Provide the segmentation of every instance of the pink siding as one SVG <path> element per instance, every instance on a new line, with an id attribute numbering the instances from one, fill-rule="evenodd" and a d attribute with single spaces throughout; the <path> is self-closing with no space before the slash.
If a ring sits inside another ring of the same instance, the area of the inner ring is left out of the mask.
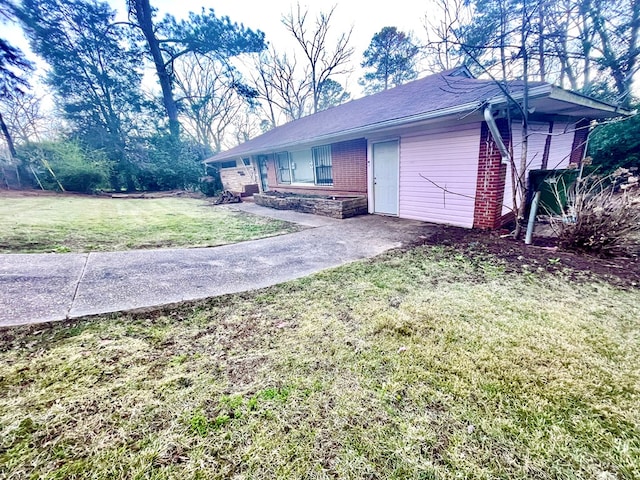
<path id="1" fill-rule="evenodd" d="M 573 125 L 568 125 L 564 123 L 554 123 L 547 166 L 548 169 L 563 168 L 568 164 L 573 140 Z M 544 150 L 549 130 L 549 123 L 530 123 L 529 128 L 530 132 L 527 150 L 527 179 L 529 170 L 541 168 L 544 154 Z M 513 149 L 514 159 L 519 173 L 519 168 L 522 143 L 522 136 L 521 123 L 513 122 L 512 127 Z M 504 215 L 512 211 L 512 173 L 509 165 L 507 172 L 502 213 Z"/>
<path id="2" fill-rule="evenodd" d="M 478 148 L 480 137 L 480 123 L 452 127 L 456 130 L 441 130 L 417 136 L 402 136 L 400 144 L 400 194 L 399 217 L 453 225 L 472 228 L 474 219 L 474 204 L 478 166 Z M 421 177 L 421 175 L 436 183 L 440 188 Z M 442 188 L 446 188 L 450 193 L 445 192 Z"/>

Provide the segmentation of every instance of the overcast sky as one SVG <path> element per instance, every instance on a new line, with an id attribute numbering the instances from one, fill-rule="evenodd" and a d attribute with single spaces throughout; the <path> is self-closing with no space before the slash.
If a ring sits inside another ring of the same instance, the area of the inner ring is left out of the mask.
<path id="1" fill-rule="evenodd" d="M 347 77 L 338 79 L 354 97 L 360 96 L 360 88 L 356 82 L 362 74 L 359 64 L 362 60 L 362 54 L 369 44 L 373 35 L 386 26 L 395 26 L 400 30 L 407 32 L 412 31 L 419 40 L 425 37 L 423 22 L 429 3 L 415 0 L 395 0 L 391 3 L 359 0 L 316 0 L 312 3 L 300 2 L 301 7 L 309 10 L 309 20 L 313 21 L 319 12 L 327 12 L 335 5 L 336 9 L 331 20 L 330 35 L 333 40 L 353 26 L 351 44 L 355 50 L 352 60 L 354 72 Z M 169 13 L 178 18 L 186 17 L 189 11 L 200 12 L 202 8 L 213 8 L 217 16 L 228 16 L 232 21 L 243 24 L 249 28 L 263 31 L 268 42 L 279 52 L 290 51 L 294 44 L 291 35 L 281 23 L 281 17 L 297 7 L 295 0 L 228 0 L 222 1 L 200 0 L 151 0 L 151 4 L 159 9 L 159 16 Z M 28 44 L 21 34 L 21 30 L 15 26 L 3 26 L 3 34 L 10 42 L 24 50 L 28 50 Z M 108 0 L 112 7 L 119 12 L 122 19 L 126 14 L 126 0 Z"/>

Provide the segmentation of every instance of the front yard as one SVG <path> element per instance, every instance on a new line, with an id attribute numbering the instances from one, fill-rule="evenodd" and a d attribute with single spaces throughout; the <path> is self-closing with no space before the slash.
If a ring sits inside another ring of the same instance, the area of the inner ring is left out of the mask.
<path id="1" fill-rule="evenodd" d="M 640 292 L 634 283 L 619 285 L 570 268 L 560 256 L 534 262 L 514 256 L 509 262 L 489 253 L 481 241 L 447 246 L 424 245 L 359 262 L 284 285 L 147 314 L 110 316 L 59 324 L 7 329 L 0 331 L 0 478 L 128 478 L 179 479 L 336 478 L 360 479 L 537 478 L 640 479 Z"/>
<path id="2" fill-rule="evenodd" d="M 243 213 L 236 213 L 224 207 L 215 207 L 202 199 L 172 197 L 147 199 L 120 199 L 67 195 L 50 195 L 24 196 L 5 192 L 0 198 L 0 253 L 28 253 L 104 251 L 149 248 L 174 247 L 209 247 L 297 231 L 299 227 L 288 223 Z"/>

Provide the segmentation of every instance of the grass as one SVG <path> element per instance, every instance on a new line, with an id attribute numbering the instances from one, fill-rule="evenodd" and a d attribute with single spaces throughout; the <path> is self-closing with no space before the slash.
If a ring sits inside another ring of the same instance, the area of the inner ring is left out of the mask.
<path id="1" fill-rule="evenodd" d="M 640 478 L 640 291 L 622 289 L 586 276 L 577 282 L 572 271 L 507 273 L 505 264 L 481 251 L 427 245 L 352 264 L 280 286 L 137 316 L 117 315 L 62 324 L 5 330 L 0 344 L 0 478 L 291 479 L 407 479 L 492 478 L 587 479 Z"/>
<path id="2" fill-rule="evenodd" d="M 220 245 L 296 231 L 298 227 L 286 222 L 231 211 L 224 207 L 213 207 L 204 200 L 187 198 L 127 199 L 96 198 L 64 196 L 10 197 L 0 197 L 0 253 L 29 253 L 107 251 L 131 249 L 169 247 L 199 247 Z"/>

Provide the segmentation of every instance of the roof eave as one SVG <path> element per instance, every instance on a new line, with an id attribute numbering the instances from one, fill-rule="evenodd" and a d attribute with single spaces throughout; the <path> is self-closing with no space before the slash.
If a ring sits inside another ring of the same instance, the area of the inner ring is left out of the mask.
<path id="1" fill-rule="evenodd" d="M 289 142 L 273 145 L 267 149 L 263 148 L 259 148 L 229 155 L 222 154 L 211 159 L 205 160 L 206 163 L 222 161 L 243 156 L 249 156 L 273 152 L 310 143 L 324 143 L 332 140 L 346 138 L 353 138 L 382 130 L 448 116 L 458 114 L 475 110 L 481 107 L 484 102 L 475 102 L 464 104 L 420 114 L 386 121 L 345 130 L 338 132 L 327 134 L 293 143 Z"/>

